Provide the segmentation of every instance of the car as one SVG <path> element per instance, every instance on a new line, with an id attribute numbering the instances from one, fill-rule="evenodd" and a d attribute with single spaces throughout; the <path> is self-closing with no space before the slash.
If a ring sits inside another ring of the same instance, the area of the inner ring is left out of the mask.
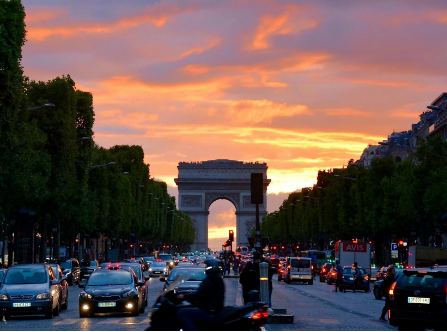
<path id="1" fill-rule="evenodd" d="M 159 253 L 157 257 L 157 261 L 161 261 L 165 262 L 167 266 L 168 266 L 170 270 L 175 266 L 174 261 L 174 260 L 171 254 L 163 253 Z"/>
<path id="2" fill-rule="evenodd" d="M 60 314 L 60 293 L 59 282 L 48 264 L 44 263 L 32 264 L 15 265 L 8 268 L 0 286 L 0 311 L 7 321 L 11 316 L 20 315 L 45 315 L 45 318 L 50 319 Z"/>
<path id="3" fill-rule="evenodd" d="M 384 279 L 382 279 L 374 282 L 373 287 L 373 293 L 375 298 L 379 300 L 380 300 L 386 295 L 382 294 L 380 287 Z M 403 272 L 399 271 L 396 270 L 395 278 L 398 279 L 402 273 Z"/>
<path id="4" fill-rule="evenodd" d="M 154 276 L 167 276 L 169 273 L 169 269 L 166 264 L 165 262 L 152 262 L 150 266 L 148 271 L 149 275 L 149 277 Z"/>
<path id="5" fill-rule="evenodd" d="M 187 262 L 179 261 L 177 264 L 177 266 L 192 266 L 192 263 L 191 262 Z"/>
<path id="6" fill-rule="evenodd" d="M 378 271 L 381 269 L 373 265 L 371 266 L 370 275 L 370 281 L 377 281 L 377 277 Z"/>
<path id="7" fill-rule="evenodd" d="M 277 273 L 278 281 L 280 281 L 284 279 L 284 275 L 286 268 L 286 263 L 282 263 L 280 268 L 278 269 Z"/>
<path id="8" fill-rule="evenodd" d="M 280 263 L 278 258 L 276 257 L 270 257 L 270 260 L 272 264 L 272 268 L 276 269 L 275 270 L 275 273 L 279 272 L 277 271 L 283 266 Z"/>
<path id="9" fill-rule="evenodd" d="M 344 290 L 349 289 L 353 289 L 355 278 L 354 276 L 355 270 L 353 266 L 344 266 L 343 269 L 343 288 Z M 370 288 L 370 285 L 369 276 L 365 269 L 362 267 L 358 267 L 362 275 L 362 283 L 356 285 L 356 290 L 360 290 L 361 289 L 365 291 L 365 292 L 369 292 Z"/>
<path id="10" fill-rule="evenodd" d="M 336 267 L 331 267 L 329 271 L 326 275 L 326 283 L 329 285 L 333 285 L 331 284 L 336 283 L 337 279 L 337 271 Z"/>
<path id="11" fill-rule="evenodd" d="M 313 271 L 311 263 L 313 259 L 305 257 L 290 257 L 288 261 L 287 266 L 285 270 L 284 279 L 285 283 L 289 284 L 294 281 L 299 281 L 307 283 L 312 286 L 313 282 Z"/>
<path id="12" fill-rule="evenodd" d="M 319 275 L 320 282 L 325 282 L 326 280 L 326 276 L 331 268 L 332 268 L 332 263 L 327 262 L 321 267 Z"/>
<path id="13" fill-rule="evenodd" d="M 386 274 L 387 266 L 382 266 L 378 271 L 376 274 L 376 281 L 384 279 L 386 276 Z"/>
<path id="14" fill-rule="evenodd" d="M 60 296 L 60 306 L 62 310 L 66 310 L 68 307 L 68 283 L 66 279 L 68 277 L 64 276 L 62 269 L 59 264 L 49 264 L 52 269 L 54 274 L 56 278 L 59 282 L 60 288 L 59 286 Z"/>
<path id="15" fill-rule="evenodd" d="M 1 282 L 5 273 L 6 273 L 6 269 L 4 269 L 0 268 L 0 285 L 1 283 Z"/>
<path id="16" fill-rule="evenodd" d="M 140 281 L 144 282 L 143 291 L 144 301 L 144 305 L 147 306 L 148 304 L 148 286 L 146 282 L 150 278 L 144 276 L 144 272 L 140 264 L 134 263 L 129 263 L 123 262 L 119 264 L 121 268 L 125 268 L 127 267 L 132 269 L 135 273 Z"/>
<path id="17" fill-rule="evenodd" d="M 74 283 L 79 284 L 80 276 L 80 265 L 78 260 L 74 258 L 70 258 L 64 262 L 60 262 L 59 264 L 62 269 L 64 275 L 68 277 L 66 279 L 68 283 L 71 287 Z"/>
<path id="18" fill-rule="evenodd" d="M 447 276 L 447 271 L 444 269 L 426 269 L 419 268 L 415 269 L 404 269 L 398 279 L 391 287 L 389 294 L 391 302 L 391 308 L 389 312 L 389 324 L 398 328 L 398 330 L 423 330 L 427 329 L 442 330 L 447 330 L 447 324 L 446 296 Z"/>
<path id="19" fill-rule="evenodd" d="M 79 281 L 81 281 L 85 278 L 88 278 L 99 266 L 99 264 L 97 260 L 82 260 L 80 263 L 80 276 Z"/>
<path id="20" fill-rule="evenodd" d="M 129 313 L 133 316 L 137 316 L 144 311 L 143 292 L 144 283 L 140 281 L 134 272 L 129 269 L 120 269 L 116 270 L 100 269 L 93 272 L 85 285 L 80 283 L 79 287 L 83 289 L 79 296 L 79 314 L 80 318 L 92 316 L 98 313 Z"/>
<path id="21" fill-rule="evenodd" d="M 168 287 L 177 276 L 182 275 L 188 276 L 185 280 L 176 287 L 176 292 L 179 294 L 189 293 L 195 291 L 199 286 L 202 281 L 206 276 L 205 270 L 205 266 L 178 267 L 178 266 L 172 269 L 168 278 L 163 277 L 159 280 L 165 282 L 163 289 L 164 291 Z"/>

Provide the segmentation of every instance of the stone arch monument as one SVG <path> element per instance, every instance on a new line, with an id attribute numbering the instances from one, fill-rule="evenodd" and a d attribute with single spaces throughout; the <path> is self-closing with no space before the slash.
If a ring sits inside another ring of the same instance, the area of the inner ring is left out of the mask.
<path id="1" fill-rule="evenodd" d="M 187 163 L 182 161 L 178 166 L 178 178 L 174 179 L 178 187 L 179 194 L 178 199 L 179 210 L 189 215 L 193 221 L 196 233 L 195 243 L 191 246 L 192 250 L 208 249 L 208 222 L 209 208 L 214 201 L 221 199 L 229 200 L 236 207 L 236 231 L 237 241 L 236 246 L 248 246 L 248 238 L 255 227 L 256 215 L 255 205 L 251 203 L 251 173 L 263 173 L 264 193 L 264 204 L 260 205 L 260 218 L 267 214 L 267 201 L 266 190 L 271 181 L 267 176 L 267 163 L 251 163 L 222 159 L 208 161 Z"/>

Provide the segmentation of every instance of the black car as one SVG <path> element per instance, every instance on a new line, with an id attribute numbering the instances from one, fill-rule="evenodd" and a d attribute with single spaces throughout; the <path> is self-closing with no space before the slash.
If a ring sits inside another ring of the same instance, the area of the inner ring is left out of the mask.
<path id="1" fill-rule="evenodd" d="M 80 279 L 78 280 L 82 281 L 85 278 L 89 278 L 92 273 L 99 267 L 99 264 L 97 260 L 82 260 L 80 263 Z"/>
<path id="2" fill-rule="evenodd" d="M 80 276 L 80 265 L 78 260 L 73 258 L 70 259 L 64 262 L 60 262 L 59 264 L 62 269 L 63 273 L 67 278 L 66 278 L 69 285 L 71 286 L 76 283 L 77 284 L 79 284 Z"/>
<path id="3" fill-rule="evenodd" d="M 373 286 L 373 290 L 374 296 L 376 299 L 380 300 L 386 295 L 382 294 L 382 293 L 380 288 L 382 283 L 384 280 L 385 279 L 382 279 L 375 281 Z M 396 280 L 402 273 L 396 271 L 396 275 L 395 276 Z"/>
<path id="4" fill-rule="evenodd" d="M 173 281 L 177 276 L 182 275 L 188 277 L 177 286 L 176 290 L 178 294 L 192 292 L 196 290 L 199 286 L 202 281 L 206 276 L 205 270 L 205 266 L 201 266 L 179 267 L 177 266 L 171 271 L 168 278 L 163 277 L 159 280 L 165 282 L 163 289 L 166 289 Z"/>
<path id="5" fill-rule="evenodd" d="M 353 289 L 355 278 L 354 276 L 355 270 L 353 266 L 344 266 L 343 269 L 343 287 L 345 290 L 348 289 Z M 362 275 L 362 282 L 356 284 L 356 290 L 363 290 L 368 293 L 370 289 L 370 285 L 369 276 L 365 269 L 361 267 L 358 267 Z"/>
<path id="6" fill-rule="evenodd" d="M 91 316 L 97 313 L 114 313 L 116 312 L 129 313 L 133 316 L 138 316 L 140 312 L 144 312 L 143 289 L 144 283 L 139 281 L 137 276 L 133 271 L 125 269 L 111 270 L 97 269 L 90 277 L 85 285 L 78 286 L 85 289 L 79 294 L 79 314 L 81 318 Z"/>
<path id="7" fill-rule="evenodd" d="M 423 330 L 428 329 L 443 330 L 447 330 L 446 290 L 447 284 L 447 271 L 444 269 L 410 269 L 404 271 L 398 279 L 392 286 L 389 294 L 391 302 L 391 308 L 389 312 L 389 321 L 392 326 L 397 326 L 399 330 Z"/>
<path id="8" fill-rule="evenodd" d="M 148 286 L 146 282 L 150 278 L 144 276 L 144 272 L 142 267 L 141 264 L 135 263 L 131 263 L 121 262 L 119 267 L 125 268 L 127 267 L 132 269 L 136 274 L 139 280 L 139 281 L 144 282 L 143 291 L 144 301 L 144 305 L 147 306 L 148 304 Z"/>
<path id="9" fill-rule="evenodd" d="M 65 279 L 62 270 L 59 264 L 49 264 L 51 267 L 55 276 L 59 283 L 60 287 L 60 295 L 61 293 L 60 299 L 61 310 L 66 310 L 68 307 L 68 283 L 65 275 Z"/>
<path id="10" fill-rule="evenodd" d="M 332 263 L 329 263 L 327 262 L 321 267 L 319 275 L 320 281 L 320 282 L 324 282 L 326 281 L 326 277 L 328 273 L 332 266 Z"/>
<path id="11" fill-rule="evenodd" d="M 7 320 L 14 315 L 45 315 L 45 318 L 51 318 L 60 314 L 60 289 L 59 282 L 48 264 L 43 263 L 41 264 L 32 264 L 16 265 L 8 268 L 0 286 L 0 311 Z"/>

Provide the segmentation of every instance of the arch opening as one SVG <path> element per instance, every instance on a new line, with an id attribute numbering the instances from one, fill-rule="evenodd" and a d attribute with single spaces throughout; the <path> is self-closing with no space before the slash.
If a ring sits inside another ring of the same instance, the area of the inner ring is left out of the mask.
<path id="1" fill-rule="evenodd" d="M 234 235 L 233 250 L 234 252 L 237 241 L 236 205 L 232 201 L 226 198 L 218 198 L 211 203 L 208 209 L 209 213 L 208 222 L 208 240 L 209 248 L 214 251 L 222 250 L 222 245 L 228 238 L 229 234 L 229 230 L 234 230 Z"/>

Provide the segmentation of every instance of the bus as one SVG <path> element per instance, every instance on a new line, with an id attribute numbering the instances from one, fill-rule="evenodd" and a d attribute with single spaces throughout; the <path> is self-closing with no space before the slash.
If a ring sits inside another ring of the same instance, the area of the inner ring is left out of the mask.
<path id="1" fill-rule="evenodd" d="M 316 262 L 317 266 L 316 271 L 314 272 L 318 273 L 323 265 L 327 262 L 326 256 L 326 252 L 324 251 L 313 250 L 309 250 L 307 251 L 301 251 L 300 255 L 298 256 L 303 257 L 307 257 L 312 258 L 312 261 Z"/>

